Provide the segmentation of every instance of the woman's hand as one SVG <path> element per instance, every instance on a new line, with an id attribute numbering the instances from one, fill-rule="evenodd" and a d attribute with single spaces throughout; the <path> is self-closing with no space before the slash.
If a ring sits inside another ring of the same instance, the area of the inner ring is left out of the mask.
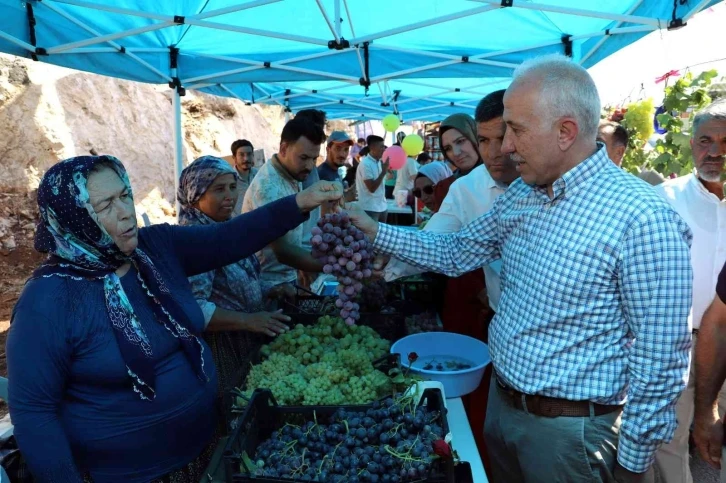
<path id="1" fill-rule="evenodd" d="M 343 197 L 344 191 L 341 183 L 337 182 L 323 181 L 321 180 L 296 195 L 296 201 L 299 207 L 302 212 L 309 212 L 326 202 L 337 202 Z"/>
<path id="2" fill-rule="evenodd" d="M 252 332 L 264 333 L 269 336 L 273 337 L 286 332 L 290 329 L 284 322 L 289 322 L 291 318 L 283 314 L 281 309 L 274 312 L 259 312 L 246 315 L 242 322 L 242 329 Z"/>

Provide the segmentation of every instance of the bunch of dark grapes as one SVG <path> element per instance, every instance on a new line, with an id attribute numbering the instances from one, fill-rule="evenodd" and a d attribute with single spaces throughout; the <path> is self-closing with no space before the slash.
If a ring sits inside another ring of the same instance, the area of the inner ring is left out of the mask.
<path id="1" fill-rule="evenodd" d="M 334 274 L 339 282 L 336 307 L 340 309 L 340 315 L 348 325 L 353 325 L 360 317 L 360 305 L 354 302 L 355 297 L 363 288 L 363 280 L 370 277 L 372 273 L 371 268 L 372 255 L 368 250 L 370 244 L 363 232 L 351 224 L 348 213 L 344 212 L 327 214 L 319 219 L 316 226 L 312 230 L 311 244 L 313 257 L 317 259 L 324 264 L 323 271 L 327 274 Z"/>
<path id="2" fill-rule="evenodd" d="M 420 406 L 416 408 L 405 398 L 389 398 L 382 401 L 376 401 L 364 412 L 350 411 L 340 407 L 328 420 L 326 425 L 318 416 L 317 422 L 309 421 L 300 426 L 288 424 L 273 432 L 270 437 L 259 445 L 254 456 L 257 477 L 292 478 L 304 481 L 347 483 L 392 483 L 419 480 L 431 474 L 433 461 L 437 459 L 438 449 L 443 443 L 442 413 Z"/>

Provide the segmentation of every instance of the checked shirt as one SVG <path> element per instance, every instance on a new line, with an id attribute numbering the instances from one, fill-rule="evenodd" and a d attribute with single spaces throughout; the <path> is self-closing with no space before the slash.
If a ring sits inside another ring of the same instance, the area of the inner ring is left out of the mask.
<path id="1" fill-rule="evenodd" d="M 489 329 L 490 352 L 497 372 L 506 384 L 523 393 L 612 405 L 624 404 L 617 460 L 630 471 L 643 472 L 651 465 L 658 446 L 670 440 L 676 427 L 675 404 L 686 384 L 692 332 L 688 319 L 692 294 L 692 272 L 689 253 L 692 232 L 674 210 L 646 183 L 614 166 L 602 148 L 554 182 L 552 199 L 544 188 L 530 186 L 517 179 L 499 199 L 491 210 L 456 233 L 444 234 L 408 231 L 381 224 L 374 245 L 375 250 L 432 271 L 457 276 L 501 258 L 501 298 L 498 311 Z"/>

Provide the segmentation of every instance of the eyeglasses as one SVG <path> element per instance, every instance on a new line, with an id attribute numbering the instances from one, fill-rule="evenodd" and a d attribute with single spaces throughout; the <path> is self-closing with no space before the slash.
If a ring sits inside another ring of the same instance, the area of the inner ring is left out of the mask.
<path id="1" fill-rule="evenodd" d="M 431 195 L 434 193 L 434 187 L 432 186 L 426 186 L 422 189 L 416 188 L 412 190 L 413 195 L 417 198 L 421 198 L 422 194 L 422 190 L 424 194 Z"/>

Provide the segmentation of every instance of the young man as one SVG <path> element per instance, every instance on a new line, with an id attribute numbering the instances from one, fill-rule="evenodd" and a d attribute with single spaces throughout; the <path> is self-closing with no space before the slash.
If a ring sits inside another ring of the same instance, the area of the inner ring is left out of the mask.
<path id="1" fill-rule="evenodd" d="M 616 167 L 595 142 L 601 108 L 597 88 L 586 70 L 563 55 L 532 58 L 518 67 L 504 97 L 504 119 L 507 126 L 500 150 L 516 162 L 520 177 L 495 202 L 493 208 L 457 233 L 445 234 L 406 230 L 378 223 L 360 212 L 351 212 L 351 220 L 373 240 L 373 250 L 452 277 L 502 259 L 502 295 L 497 313 L 489 327 L 489 346 L 494 368 L 484 433 L 494 481 L 512 482 L 559 481 L 615 481 L 621 483 L 653 483 L 652 465 L 657 449 L 672 437 L 677 424 L 674 405 L 685 387 L 691 343 L 688 315 L 692 296 L 692 273 L 689 249 L 692 232 L 671 206 L 648 186 Z"/>
<path id="2" fill-rule="evenodd" d="M 713 300 L 716 293 L 717 277 L 726 260 L 726 202 L 724 198 L 724 180 L 726 176 L 726 99 L 713 103 L 696 114 L 693 123 L 691 141 L 694 173 L 667 181 L 655 188 L 673 207 L 688 224 L 693 232 L 691 259 L 693 270 L 693 299 L 690 320 L 693 330 L 693 353 L 697 354 L 704 339 L 703 335 L 699 333 L 706 310 Z M 672 442 L 661 448 L 655 459 L 664 483 L 693 482 L 689 464 L 689 438 L 691 422 L 694 416 L 694 395 L 697 383 L 697 367 L 692 363 L 688 386 L 679 399 L 676 409 L 679 424 Z M 726 412 L 726 390 L 722 386 L 716 391 L 718 403 L 713 414 L 723 416 Z M 701 428 L 704 414 L 701 410 L 696 427 Z"/>
<path id="3" fill-rule="evenodd" d="M 315 168 L 315 164 L 320 152 L 320 148 L 325 140 L 325 134 L 319 125 L 295 118 L 286 124 L 282 132 L 279 152 L 273 156 L 269 162 L 262 166 L 249 188 L 244 200 L 242 212 L 246 213 L 271 202 L 302 190 L 301 184 Z M 272 286 L 294 283 L 298 278 L 297 269 L 307 272 L 320 272 L 323 266 L 311 256 L 310 250 L 305 248 L 303 243 L 304 231 L 302 224 L 257 253 L 261 268 L 261 280 Z"/>
<path id="4" fill-rule="evenodd" d="M 353 144 L 352 139 L 344 131 L 334 131 L 329 135 L 326 151 L 326 160 L 317 168 L 319 177 L 322 180 L 342 182 L 338 169 L 346 165 L 345 164 L 348 158 L 350 149 Z"/>
<path id="5" fill-rule="evenodd" d="M 384 179 L 389 169 L 389 160 L 380 161 L 385 149 L 384 139 L 375 135 L 370 135 L 367 139 L 367 145 L 369 149 L 369 154 L 361 161 L 356 173 L 356 186 L 358 197 L 358 205 L 361 209 L 365 210 L 368 215 L 375 220 L 383 222 L 387 221 L 387 203 L 385 195 Z"/>
<path id="6" fill-rule="evenodd" d="M 245 195 L 251 183 L 258 171 L 254 166 L 254 148 L 251 142 L 245 139 L 240 139 L 231 144 L 231 149 L 234 160 L 234 165 L 238 174 L 238 188 L 239 196 L 232 215 L 238 215 L 241 213 L 242 205 Z"/>

